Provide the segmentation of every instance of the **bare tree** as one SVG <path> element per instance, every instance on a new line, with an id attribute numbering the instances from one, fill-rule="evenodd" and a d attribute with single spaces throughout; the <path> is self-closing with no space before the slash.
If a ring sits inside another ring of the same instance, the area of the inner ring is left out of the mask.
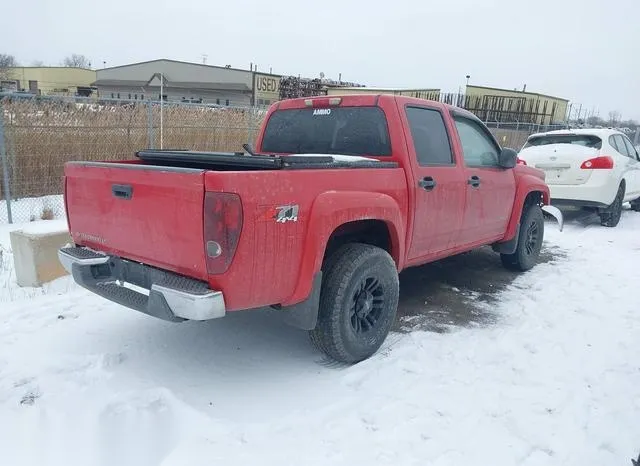
<path id="1" fill-rule="evenodd" d="M 598 116 L 592 115 L 586 119 L 587 124 L 591 126 L 602 126 L 606 125 L 606 122 Z"/>
<path id="2" fill-rule="evenodd" d="M 615 127 L 620 120 L 621 116 L 621 114 L 617 111 L 610 111 L 608 115 L 609 117 L 609 122 L 610 126 Z"/>
<path id="3" fill-rule="evenodd" d="M 9 68 L 19 66 L 14 56 L 8 54 L 4 54 L 0 53 L 0 80 L 4 79 L 8 79 L 9 75 Z"/>
<path id="4" fill-rule="evenodd" d="M 73 54 L 64 59 L 63 63 L 65 67 L 86 68 L 90 68 L 91 64 L 89 60 L 86 56 L 79 54 Z"/>

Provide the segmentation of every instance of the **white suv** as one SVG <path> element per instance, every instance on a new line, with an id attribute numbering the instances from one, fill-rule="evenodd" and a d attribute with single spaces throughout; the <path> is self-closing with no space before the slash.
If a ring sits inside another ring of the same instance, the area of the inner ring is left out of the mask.
<path id="1" fill-rule="evenodd" d="M 619 223 L 623 202 L 630 202 L 633 210 L 640 211 L 640 155 L 626 135 L 618 131 L 610 129 L 577 129 L 575 130 L 563 130 L 534 134 L 530 136 L 518 155 L 520 162 L 545 171 L 546 181 L 550 189 L 551 202 L 559 207 L 566 206 L 575 206 L 596 210 L 599 214 L 602 226 L 614 227 Z"/>

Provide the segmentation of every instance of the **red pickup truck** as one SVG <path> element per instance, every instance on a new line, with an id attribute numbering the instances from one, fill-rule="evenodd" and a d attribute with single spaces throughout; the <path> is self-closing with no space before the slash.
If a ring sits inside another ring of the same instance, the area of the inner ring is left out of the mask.
<path id="1" fill-rule="evenodd" d="M 549 191 L 541 171 L 516 163 L 516 151 L 501 148 L 487 128 L 470 112 L 435 102 L 388 95 L 367 95 L 286 100 L 269 108 L 254 149 L 231 154 L 172 150 L 141 150 L 133 160 L 122 162 L 70 162 L 64 167 L 65 199 L 69 230 L 74 243 L 60 250 L 58 258 L 81 286 L 122 305 L 168 321 L 203 320 L 223 317 L 227 312 L 269 306 L 280 311 L 289 324 L 309 331 L 312 342 L 330 357 L 350 364 L 371 357 L 383 343 L 395 319 L 399 292 L 399 271 L 490 244 L 508 268 L 524 271 L 535 265 L 544 239 L 543 209 L 562 222 L 561 213 L 549 206 Z"/>

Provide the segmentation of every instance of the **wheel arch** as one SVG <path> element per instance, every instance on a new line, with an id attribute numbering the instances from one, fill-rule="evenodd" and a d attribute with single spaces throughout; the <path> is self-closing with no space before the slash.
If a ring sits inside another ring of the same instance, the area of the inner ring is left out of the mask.
<path id="1" fill-rule="evenodd" d="M 349 242 L 360 242 L 377 246 L 387 251 L 393 259 L 399 271 L 404 267 L 405 244 L 405 228 L 406 220 L 397 202 L 388 194 L 365 192 L 327 192 L 322 194 L 314 201 L 306 232 L 303 255 L 298 276 L 298 280 L 293 293 L 282 305 L 292 305 L 304 300 L 310 294 L 313 277 L 321 272 L 322 266 L 329 253 L 336 248 Z"/>

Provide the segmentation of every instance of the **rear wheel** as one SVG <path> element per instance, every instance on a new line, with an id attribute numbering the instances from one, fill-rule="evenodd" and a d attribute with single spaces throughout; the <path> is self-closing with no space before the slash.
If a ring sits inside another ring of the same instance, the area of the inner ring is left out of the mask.
<path id="1" fill-rule="evenodd" d="M 631 201 L 630 206 L 631 204 L 631 209 L 636 212 L 640 212 L 640 198 L 633 201 Z"/>
<path id="2" fill-rule="evenodd" d="M 541 250 L 544 234 L 544 220 L 542 211 L 540 207 L 537 203 L 527 205 L 521 217 L 520 229 L 516 251 L 512 254 L 501 254 L 501 259 L 503 264 L 507 269 L 519 271 L 526 271 L 532 268 L 537 262 Z"/>
<path id="3" fill-rule="evenodd" d="M 344 246 L 334 252 L 326 261 L 321 293 L 318 321 L 315 329 L 309 332 L 312 343 L 320 350 L 335 360 L 346 363 L 355 363 L 368 358 L 378 350 L 386 338 L 395 319 L 397 310 L 399 294 L 399 281 L 396 266 L 390 255 L 382 249 L 371 245 L 353 243 Z"/>
<path id="4" fill-rule="evenodd" d="M 620 220 L 622 214 L 622 210 L 623 202 L 625 191 L 625 187 L 624 183 L 621 183 L 615 198 L 612 204 L 604 211 L 599 214 L 601 223 L 602 226 L 611 227 L 616 227 Z"/>

